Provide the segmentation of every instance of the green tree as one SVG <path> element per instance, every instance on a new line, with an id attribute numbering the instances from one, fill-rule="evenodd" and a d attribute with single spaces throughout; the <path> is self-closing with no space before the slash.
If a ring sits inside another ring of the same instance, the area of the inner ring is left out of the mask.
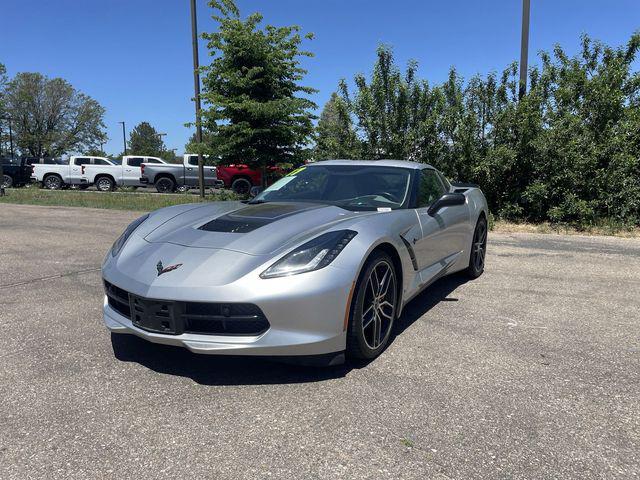
<path id="1" fill-rule="evenodd" d="M 262 15 L 255 13 L 242 20 L 235 4 L 232 0 L 213 1 L 209 3 L 216 13 L 213 17 L 219 24 L 218 32 L 204 34 L 210 53 L 214 58 L 210 65 L 203 68 L 203 125 L 212 136 L 207 151 L 223 163 L 241 162 L 262 167 L 283 163 L 295 163 L 300 160 L 313 132 L 313 115 L 310 111 L 317 106 L 302 94 L 311 94 L 316 90 L 299 84 L 306 72 L 300 65 L 301 57 L 313 55 L 300 48 L 302 37 L 298 26 L 277 27 L 269 25 L 261 27 Z"/>
<path id="2" fill-rule="evenodd" d="M 11 117 L 15 135 L 15 142 L 22 153 L 34 156 L 58 156 L 68 152 L 85 150 L 96 147 L 105 140 L 103 117 L 105 110 L 97 101 L 78 91 L 66 81 L 60 78 L 51 79 L 39 73 L 20 73 L 7 83 L 5 91 L 6 112 Z"/>
<path id="3" fill-rule="evenodd" d="M 130 133 L 128 143 L 129 155 L 136 155 L 153 156 L 163 158 L 172 159 L 174 155 L 173 151 L 169 151 L 166 147 L 159 133 L 150 123 L 143 121 L 134 127 Z"/>
<path id="4" fill-rule="evenodd" d="M 344 101 L 334 92 L 326 103 L 320 116 L 317 128 L 317 134 L 316 145 L 313 153 L 313 157 L 318 160 L 327 159 L 356 159 L 359 155 L 359 143 L 348 108 Z"/>
<path id="5" fill-rule="evenodd" d="M 365 158 L 408 158 L 432 164 L 454 179 L 475 182 L 481 185 L 492 211 L 502 218 L 573 223 L 578 226 L 607 221 L 623 224 L 640 224 L 640 73 L 633 70 L 640 46 L 640 33 L 635 33 L 626 45 L 614 48 L 583 36 L 579 54 L 570 58 L 559 45 L 550 53 L 542 52 L 540 66 L 531 68 L 529 74 L 529 91 L 522 99 L 518 98 L 518 64 L 512 63 L 499 75 L 476 76 L 465 82 L 452 67 L 446 82 L 432 87 L 426 81 L 417 79 L 415 64 L 411 62 L 403 76 L 395 65 L 389 48 L 380 47 L 370 80 L 360 74 L 354 77 L 355 92 L 349 92 L 345 81 L 340 82 L 342 97 L 352 117 Z"/>

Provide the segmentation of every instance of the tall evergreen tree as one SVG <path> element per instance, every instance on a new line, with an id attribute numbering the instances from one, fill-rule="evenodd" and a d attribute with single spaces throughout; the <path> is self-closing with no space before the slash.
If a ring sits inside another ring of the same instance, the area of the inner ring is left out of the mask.
<path id="1" fill-rule="evenodd" d="M 134 155 L 140 155 L 172 158 L 172 152 L 168 151 L 158 131 L 148 122 L 141 122 L 132 129 L 128 143 L 129 154 Z"/>
<path id="2" fill-rule="evenodd" d="M 302 37 L 298 26 L 277 27 L 269 25 L 261 26 L 263 16 L 257 12 L 243 20 L 233 0 L 214 0 L 209 3 L 216 13 L 212 17 L 220 24 L 217 32 L 204 34 L 210 53 L 214 58 L 211 64 L 203 68 L 203 125 L 211 134 L 208 152 L 223 163 L 241 162 L 262 167 L 283 163 L 294 163 L 299 160 L 313 133 L 313 115 L 310 111 L 317 106 L 303 95 L 315 92 L 312 88 L 299 85 L 306 71 L 300 65 L 301 58 L 313 54 L 300 48 Z"/>
<path id="3" fill-rule="evenodd" d="M 314 153 L 314 158 L 319 160 L 326 159 L 353 159 L 359 157 L 358 141 L 347 106 L 343 100 L 334 92 L 326 103 L 320 116 L 317 128 L 317 134 L 316 145 Z"/>

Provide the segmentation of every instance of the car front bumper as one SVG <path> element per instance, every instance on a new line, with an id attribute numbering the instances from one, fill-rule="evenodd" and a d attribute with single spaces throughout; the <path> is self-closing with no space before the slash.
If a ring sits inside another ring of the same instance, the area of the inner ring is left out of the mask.
<path id="1" fill-rule="evenodd" d="M 348 313 L 348 302 L 353 283 L 352 275 L 345 270 L 329 266 L 321 270 L 291 277 L 268 279 L 242 279 L 229 285 L 207 288 L 205 293 L 194 298 L 192 289 L 178 287 L 172 290 L 171 300 L 183 300 L 205 302 L 243 302 L 255 304 L 261 309 L 269 322 L 269 327 L 265 332 L 255 336 L 182 333 L 177 335 L 152 332 L 138 327 L 131 320 L 110 306 L 106 294 L 103 305 L 104 323 L 112 333 L 133 334 L 154 343 L 185 347 L 194 353 L 228 355 L 285 356 L 312 356 L 342 352 L 345 348 L 346 335 L 345 328 L 345 317 Z M 138 289 L 132 295 L 143 295 L 149 298 L 164 298 L 164 293 Z M 104 278 L 120 288 L 130 284 L 126 280 L 111 274 Z"/>

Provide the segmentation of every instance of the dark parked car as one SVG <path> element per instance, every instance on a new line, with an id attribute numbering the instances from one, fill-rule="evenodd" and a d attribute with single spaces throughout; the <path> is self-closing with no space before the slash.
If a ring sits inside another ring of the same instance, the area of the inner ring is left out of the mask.
<path id="1" fill-rule="evenodd" d="M 0 162 L 2 166 L 2 173 L 1 184 L 4 188 L 24 186 L 30 182 L 31 176 L 33 171 L 32 166 L 27 163 L 25 159 L 19 160 L 12 160 L 8 158 L 0 158 Z"/>

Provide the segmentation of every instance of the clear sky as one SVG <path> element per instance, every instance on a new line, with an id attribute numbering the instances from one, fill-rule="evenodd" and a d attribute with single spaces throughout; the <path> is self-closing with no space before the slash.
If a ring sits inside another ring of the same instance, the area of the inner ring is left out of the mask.
<path id="1" fill-rule="evenodd" d="M 109 141 L 104 149 L 112 154 L 122 151 L 122 139 L 119 121 L 125 120 L 128 131 L 140 121 L 148 121 L 166 135 L 166 144 L 181 153 L 191 132 L 183 125 L 194 118 L 189 0 L 0 0 L 0 61 L 6 65 L 10 75 L 24 71 L 36 71 L 66 79 L 83 92 L 97 99 L 107 110 L 105 119 Z M 305 84 L 320 90 L 313 98 L 321 108 L 341 78 L 351 79 L 356 72 L 369 73 L 375 57 L 375 48 L 380 42 L 392 45 L 401 66 L 412 58 L 419 62 L 420 76 L 433 83 L 443 81 L 451 64 L 464 76 L 501 70 L 520 55 L 521 0 L 394 0 L 237 0 L 243 16 L 255 11 L 263 12 L 266 22 L 276 25 L 297 24 L 317 37 L 305 46 L 316 54 L 303 62 L 309 71 Z M 536 52 L 559 43 L 571 53 L 577 52 L 580 34 L 584 33 L 613 45 L 625 44 L 632 33 L 640 29 L 640 0 L 531 0 L 530 64 L 537 61 Z M 199 31 L 212 31 L 215 27 L 206 0 L 198 0 Z M 207 52 L 201 41 L 200 63 L 208 62 Z"/>

